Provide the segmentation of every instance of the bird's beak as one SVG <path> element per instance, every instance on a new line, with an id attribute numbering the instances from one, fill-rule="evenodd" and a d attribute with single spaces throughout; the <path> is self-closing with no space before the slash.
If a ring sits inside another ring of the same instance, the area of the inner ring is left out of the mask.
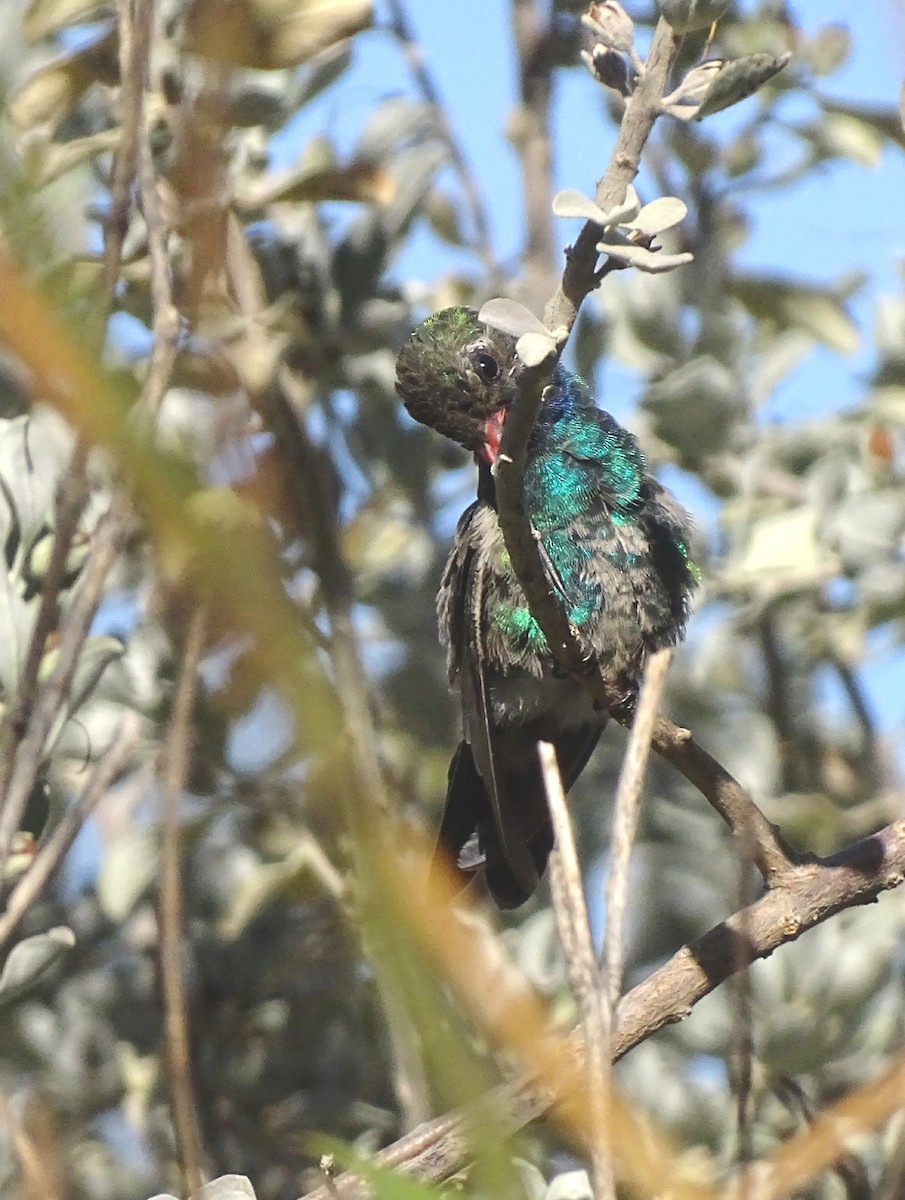
<path id="1" fill-rule="evenodd" d="M 484 443 L 477 451 L 478 456 L 492 467 L 498 456 L 506 413 L 506 408 L 501 408 L 490 416 L 485 424 L 484 433 Z"/>

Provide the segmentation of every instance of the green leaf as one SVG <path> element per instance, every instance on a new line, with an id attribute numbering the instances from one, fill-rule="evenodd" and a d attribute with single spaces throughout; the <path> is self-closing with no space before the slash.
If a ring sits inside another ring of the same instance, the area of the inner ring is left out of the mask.
<path id="1" fill-rule="evenodd" d="M 821 103 L 825 112 L 845 115 L 869 126 L 883 138 L 905 149 L 905 122 L 901 113 L 892 107 L 887 108 L 866 104 L 849 103 L 823 98 Z"/>
<path id="2" fill-rule="evenodd" d="M 686 461 L 698 461 L 701 457 L 724 450 L 729 433 L 735 422 L 744 415 L 746 406 L 735 374 L 711 356 L 702 356 L 683 364 L 649 387 L 641 400 L 641 405 L 653 418 L 654 430 L 658 437 L 675 447 Z"/>
<path id="3" fill-rule="evenodd" d="M 244 212 L 259 210 L 274 202 L 287 203 L 344 201 L 389 204 L 395 195 L 396 185 L 392 175 L 380 165 L 370 162 L 357 162 L 344 167 L 334 166 L 306 168 L 277 177 L 266 177 L 244 190 L 237 192 L 236 204 Z"/>
<path id="4" fill-rule="evenodd" d="M 296 109 L 302 108 L 339 78 L 350 65 L 352 60 L 352 39 L 348 39 L 328 47 L 312 58 L 306 65 L 299 90 L 295 97 L 294 104 Z"/>
<path id="5" fill-rule="evenodd" d="M 838 24 L 832 24 L 821 29 L 807 44 L 804 49 L 804 56 L 815 75 L 822 76 L 829 75 L 845 63 L 850 56 L 852 48 L 852 35 L 846 27 Z"/>
<path id="6" fill-rule="evenodd" d="M 812 145 L 819 158 L 846 157 L 868 168 L 876 167 L 880 161 L 884 144 L 883 136 L 872 124 L 850 115 L 842 113 L 827 113 L 820 120 L 799 129 L 799 133 Z"/>
<path id="7" fill-rule="evenodd" d="M 658 0 L 658 7 L 661 14 L 677 33 L 682 34 L 709 27 L 720 18 L 729 6 L 729 0 Z"/>
<path id="8" fill-rule="evenodd" d="M 156 829 L 144 827 L 130 830 L 111 844 L 103 857 L 97 879 L 97 896 L 101 909 L 110 920 L 118 924 L 125 920 L 153 883 L 158 873 L 159 857 L 159 834 Z"/>
<path id="9" fill-rule="evenodd" d="M 121 136 L 119 129 L 109 129 L 84 137 L 61 143 L 50 141 L 37 141 L 24 149 L 23 158 L 25 168 L 37 187 L 42 187 L 97 156 L 114 151 L 119 143 Z"/>
<path id="10" fill-rule="evenodd" d="M 695 114 L 697 120 L 721 111 L 751 96 L 786 66 L 791 57 L 790 52 L 780 55 L 758 53 L 747 55 L 725 64 L 712 80 Z"/>
<path id="11" fill-rule="evenodd" d="M 821 579 L 834 560 L 823 546 L 818 534 L 818 520 L 816 510 L 810 505 L 801 505 L 791 509 L 762 517 L 751 525 L 740 555 L 726 570 L 727 580 L 737 585 L 784 575 L 788 575 L 798 582 L 805 578 Z"/>
<path id="12" fill-rule="evenodd" d="M 735 277 L 731 284 L 733 293 L 757 320 L 781 329 L 797 328 L 808 333 L 817 341 L 840 353 L 853 354 L 860 344 L 858 330 L 839 298 L 829 290 L 777 277 L 744 275 Z"/>
<path id="13" fill-rule="evenodd" d="M 76 940 L 73 930 L 66 926 L 58 926 L 40 934 L 25 939 L 15 945 L 9 954 L 0 973 L 0 1003 L 9 1003 L 31 987 L 65 954 L 74 947 Z"/>

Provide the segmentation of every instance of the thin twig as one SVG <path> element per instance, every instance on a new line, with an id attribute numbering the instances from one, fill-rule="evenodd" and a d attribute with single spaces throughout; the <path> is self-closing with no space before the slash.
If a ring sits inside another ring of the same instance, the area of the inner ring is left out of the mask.
<path id="1" fill-rule="evenodd" d="M 837 1161 L 833 1169 L 841 1182 L 848 1200 L 864 1200 L 869 1197 L 873 1200 L 879 1200 L 877 1189 L 872 1190 L 869 1178 L 863 1162 L 857 1157 L 857 1151 L 853 1148 L 851 1153 Z M 807 1126 L 811 1126 L 819 1115 L 803 1089 L 796 1080 L 786 1078 L 778 1082 L 774 1089 L 776 1095 L 795 1116 L 800 1116 Z M 740 1195 L 738 1200 L 746 1200 L 745 1195 Z M 894 1199 L 901 1200 L 901 1194 Z"/>
<path id="2" fill-rule="evenodd" d="M 0 917 L 0 949 L 4 946 L 22 918 L 40 894 L 64 857 L 87 818 L 124 768 L 138 741 L 139 733 L 139 720 L 134 714 L 128 714 L 121 722 L 107 748 L 95 764 L 88 780 L 75 803 L 70 807 L 40 849 L 32 864 L 16 885 L 9 897 L 4 911 Z"/>
<path id="3" fill-rule="evenodd" d="M 609 867 L 605 896 L 605 930 L 601 961 L 603 985 L 606 991 L 608 1012 L 613 1015 L 622 989 L 624 966 L 625 917 L 628 895 L 630 859 L 640 812 L 644 778 L 651 745 L 651 738 L 672 652 L 667 648 L 658 651 L 649 658 L 645 667 L 636 710 L 626 749 L 614 804 Z"/>
<path id="4" fill-rule="evenodd" d="M 159 891 L 159 945 L 166 1053 L 172 1099 L 173 1121 L 184 1188 L 187 1194 L 195 1194 L 203 1183 L 202 1172 L 203 1149 L 192 1084 L 190 1042 L 186 1005 L 184 969 L 179 807 L 188 772 L 192 746 L 192 714 L 196 693 L 199 662 L 204 648 L 205 620 L 203 610 L 199 606 L 192 614 L 182 655 L 169 727 L 163 748 L 161 768 L 162 811 L 161 816 L 162 834 Z"/>
<path id="5" fill-rule="evenodd" d="M 595 1200 L 608 1200 L 615 1197 L 615 1179 L 613 1170 L 608 1097 L 611 1073 L 610 1010 L 598 986 L 598 975 L 573 830 L 565 798 L 555 747 L 549 742 L 538 742 L 538 751 L 556 847 L 550 858 L 550 880 L 559 935 L 585 1035 L 588 1102 L 593 1138 L 591 1145 L 592 1187 Z"/>
<path id="6" fill-rule="evenodd" d="M 596 187 L 595 202 L 604 212 L 624 200 L 627 187 L 637 174 L 644 146 L 660 113 L 664 90 L 679 47 L 679 41 L 670 24 L 661 18 L 655 28 L 649 52 L 635 91 L 628 101 L 620 126 L 616 144 L 605 172 Z M 598 257 L 596 246 L 600 236 L 600 226 L 587 221 L 567 256 L 566 266 L 559 288 L 545 309 L 544 322 L 549 330 L 563 326 L 571 330 L 583 300 L 598 283 L 596 266 Z"/>
<path id="7" fill-rule="evenodd" d="M 753 1081 L 754 1044 L 753 1039 L 753 1011 L 750 973 L 747 948 L 751 941 L 748 929 L 743 927 L 735 948 L 740 962 L 730 982 L 732 1005 L 732 1036 L 731 1053 L 735 1091 L 736 1115 L 736 1160 L 740 1165 L 753 1159 L 750 1110 Z M 737 908 L 742 915 L 748 913 L 754 894 L 751 862 L 740 854 L 737 863 Z M 750 1200 L 746 1195 L 739 1200 Z"/>
<path id="8" fill-rule="evenodd" d="M 23 1194 L 31 1200 L 66 1200 L 67 1193 L 63 1185 L 63 1174 L 59 1151 L 51 1155 L 43 1153 L 48 1147 L 38 1145 L 28 1133 L 25 1120 L 21 1119 L 7 1095 L 0 1091 L 0 1121 L 4 1127 L 10 1148 L 18 1162 L 23 1188 Z"/>
<path id="9" fill-rule="evenodd" d="M 147 130 L 143 130 L 138 151 L 138 174 L 142 208 L 147 229 L 153 321 L 152 325 L 153 341 L 139 405 L 143 413 L 152 418 L 156 416 L 169 384 L 178 351 L 180 328 L 180 315 L 174 304 L 167 247 L 167 232 L 157 191 L 157 178 L 152 150 Z"/>
<path id="10" fill-rule="evenodd" d="M 40 769 L 48 737 L 71 688 L 80 655 L 99 604 L 106 580 L 122 547 L 126 526 L 124 504 L 116 499 L 94 529 L 92 547 L 76 592 L 62 628 L 56 664 L 38 694 L 27 731 L 20 744 L 0 817 L 0 878 L 13 834 L 17 831 L 29 797 Z"/>
<path id="11" fill-rule="evenodd" d="M 46 737 L 71 680 L 67 681 L 53 712 L 45 708 L 37 733 L 31 728 L 37 676 L 49 636 L 59 617 L 58 598 L 69 550 L 86 500 L 88 443 L 80 432 L 57 496 L 57 523 L 55 543 L 14 706 L 0 730 L 0 794 L 3 798 L 0 814 L 0 877 L 37 772 Z M 133 5 L 129 0 L 117 0 L 120 84 L 120 133 L 110 184 L 110 208 L 104 231 L 103 265 L 97 339 L 102 342 L 120 271 L 123 246 L 128 227 L 131 189 L 135 172 L 136 152 L 144 122 L 144 100 L 154 12 L 153 0 Z M 52 697 L 55 677 L 63 678 L 58 666 L 43 692 Z M 76 658 L 80 647 L 74 646 Z"/>
<path id="12" fill-rule="evenodd" d="M 660 717 L 656 721 L 652 737 L 652 747 L 658 755 L 670 763 L 699 790 L 731 830 L 738 842 L 741 855 L 750 860 L 770 887 L 779 885 L 795 868 L 809 860 L 791 849 L 776 828 L 764 815 L 747 792 L 727 770 L 695 741 L 690 732 Z M 620 723 L 631 724 L 631 714 L 619 712 L 618 708 L 613 714 Z"/>
<path id="13" fill-rule="evenodd" d="M 507 415 L 495 470 L 496 494 L 499 521 L 512 566 L 533 615 L 538 622 L 557 661 L 569 672 L 584 672 L 596 703 L 603 709 L 618 701 L 596 671 L 587 671 L 588 664 L 556 595 L 551 590 L 523 501 L 522 488 L 528 445 L 552 371 L 549 361 L 534 369 L 525 370 Z M 662 95 L 678 45 L 670 25 L 661 18 L 656 28 L 648 59 L 638 87 L 626 109 L 608 168 L 597 188 L 595 200 L 604 211 L 624 199 L 627 187 L 638 171 L 642 149 L 661 110 Z M 545 326 L 559 336 L 572 328 L 582 301 L 599 282 L 597 242 L 601 233 L 599 225 L 587 221 L 568 256 L 560 286 L 545 310 Z"/>
<path id="14" fill-rule="evenodd" d="M 130 209 L 130 198 L 145 112 L 145 90 L 150 49 L 154 4 L 152 0 L 132 4 L 132 0 L 117 0 L 120 88 L 120 136 L 115 155 L 109 188 L 110 205 L 104 231 L 104 243 L 102 289 L 105 296 L 111 296 L 120 271 L 123 246 L 128 228 Z"/>

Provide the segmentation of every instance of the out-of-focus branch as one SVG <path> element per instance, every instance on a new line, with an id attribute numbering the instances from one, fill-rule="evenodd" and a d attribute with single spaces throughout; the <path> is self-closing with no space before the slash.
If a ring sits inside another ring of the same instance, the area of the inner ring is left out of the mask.
<path id="1" fill-rule="evenodd" d="M 830 1108 L 816 1116 L 812 1124 L 784 1142 L 768 1161 L 753 1164 L 738 1175 L 723 1193 L 723 1200 L 742 1200 L 756 1196 L 758 1200 L 779 1200 L 800 1194 L 820 1173 L 847 1158 L 856 1139 L 877 1129 L 902 1108 L 905 1095 L 905 1054 L 902 1054 L 881 1075 L 853 1090 Z M 863 1197 L 865 1191 L 853 1193 Z"/>
<path id="2" fill-rule="evenodd" d="M 659 1029 L 688 1017 L 694 1005 L 746 963 L 768 956 L 779 946 L 793 940 L 841 910 L 873 901 L 881 892 L 900 885 L 905 879 L 905 821 L 900 821 L 828 858 L 793 867 L 779 884 L 742 913 L 737 913 L 679 952 L 620 1000 L 612 1042 L 613 1057 L 617 1059 Z M 469 1161 L 465 1121 L 460 1113 L 451 1113 L 427 1123 L 382 1151 L 376 1160 L 384 1165 L 403 1169 L 434 1183 L 450 1178 Z M 501 1120 L 515 1131 L 541 1116 L 554 1102 L 549 1092 L 529 1079 L 498 1088 L 496 1096 Z M 847 1151 L 842 1139 L 835 1145 L 823 1143 L 821 1163 L 826 1167 Z M 332 1184 L 344 1195 L 361 1193 L 354 1176 L 341 1176 Z M 317 1189 L 304 1200 L 331 1200 L 327 1189 Z M 570 1040 L 578 1053 L 583 1053 L 579 1035 Z M 817 1130 L 793 1139 L 800 1145 Z M 814 1160 L 810 1179 L 823 1167 Z M 902 1083 L 895 1104 L 901 1106 Z"/>
<path id="3" fill-rule="evenodd" d="M 509 138 L 519 158 L 526 232 L 526 243 L 522 256 L 525 300 L 531 305 L 547 295 L 555 279 L 553 224 L 551 205 L 553 194 L 552 155 L 549 125 L 552 90 L 552 66 L 548 46 L 551 33 L 536 0 L 512 0 L 511 13 L 518 68 L 519 104 L 510 122 Z"/>
<path id="4" fill-rule="evenodd" d="M 9 897 L 0 919 L 0 950 L 4 946 L 22 918 L 40 894 L 66 854 L 85 821 L 125 766 L 138 741 L 140 724 L 134 714 L 128 714 L 122 721 L 109 745 L 95 765 L 86 784 L 74 805 L 70 807 L 39 851 L 31 866 L 18 882 Z"/>
<path id="5" fill-rule="evenodd" d="M 50 562 L 43 581 L 40 603 L 22 669 L 15 698 L 0 723 L 0 797 L 5 796 L 12 772 L 16 752 L 30 720 L 37 690 L 40 665 L 48 646 L 48 639 L 59 621 L 59 598 L 66 571 L 66 564 L 87 498 L 85 471 L 87 445 L 78 440 L 66 471 L 60 480 L 55 499 L 54 538 Z M 0 849 L 0 859 L 9 849 Z"/>
<path id="6" fill-rule="evenodd" d="M 114 157 L 112 174 L 109 187 L 110 205 L 105 225 L 102 285 L 104 295 L 110 298 L 119 275 L 123 245 L 128 227 L 131 205 L 130 194 L 135 175 L 139 149 L 142 139 L 145 108 L 145 93 L 154 16 L 154 0 L 134 4 L 127 0 L 117 0 L 120 89 L 120 137 Z"/>
<path id="7" fill-rule="evenodd" d="M 162 799 L 161 827 L 162 831 L 159 891 L 159 953 L 167 1063 L 172 1100 L 173 1122 L 185 1194 L 195 1194 L 203 1183 L 202 1166 L 204 1154 L 192 1083 L 190 1042 L 184 978 L 183 925 L 179 807 L 188 774 L 192 745 L 192 718 L 197 686 L 198 669 L 203 650 L 206 624 L 203 608 L 196 608 L 191 616 L 181 658 L 171 717 L 162 753 L 161 769 Z"/>
<path id="8" fill-rule="evenodd" d="M 156 416 L 171 378 L 177 354 L 180 329 L 180 315 L 174 304 L 167 247 L 167 230 L 160 204 L 153 153 L 146 129 L 142 130 L 138 154 L 138 175 L 141 204 L 147 229 L 151 295 L 153 312 L 152 325 L 153 341 L 139 405 L 142 415 L 152 419 Z"/>
<path id="9" fill-rule="evenodd" d="M 353 583 L 338 540 L 337 518 L 326 493 L 322 463 L 303 426 L 280 388 L 273 387 L 262 404 L 263 414 L 277 440 L 282 455 L 285 482 L 297 527 L 310 545 L 312 560 L 320 581 L 324 607 L 330 623 L 330 651 L 352 767 L 352 802 L 348 807 L 349 828 L 364 835 L 354 841 L 364 844 L 369 822 L 389 813 L 389 802 L 378 750 L 378 740 L 369 697 L 370 693 L 352 621 Z M 382 998 L 394 1057 L 395 1091 L 406 1126 L 415 1126 L 430 1110 L 429 1093 L 416 1039 L 392 994 L 384 988 Z"/>
<path id="10" fill-rule="evenodd" d="M 0 812 L 0 877 L 4 866 L 13 834 L 18 830 L 29 797 L 40 769 L 48 736 L 71 688 L 80 654 L 99 604 L 105 583 L 124 542 L 125 522 L 122 500 L 114 500 L 111 507 L 98 523 L 93 534 L 93 544 L 79 583 L 79 588 L 62 627 L 56 663 L 37 695 L 30 722 L 18 748 L 10 781 Z"/>

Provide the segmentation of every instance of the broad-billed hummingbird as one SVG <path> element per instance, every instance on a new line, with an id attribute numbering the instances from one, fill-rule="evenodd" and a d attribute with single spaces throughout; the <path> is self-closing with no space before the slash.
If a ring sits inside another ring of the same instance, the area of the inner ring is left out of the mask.
<path id="1" fill-rule="evenodd" d="M 493 470 L 506 417 L 523 368 L 512 337 L 481 323 L 473 310 L 457 306 L 437 312 L 415 329 L 397 357 L 397 390 L 410 415 L 473 452 L 478 466 L 478 496 L 460 518 L 437 601 L 441 640 L 447 648 L 449 681 L 461 695 L 463 737 L 452 759 L 437 849 L 466 880 L 481 869 L 499 907 L 516 907 L 533 895 L 554 843 L 537 751 L 538 739 L 554 743 L 564 788 L 570 788 L 588 761 L 606 721 L 581 677 L 559 670 L 511 567 L 498 521 Z M 689 555 L 689 516 L 649 473 L 636 439 L 593 402 L 583 381 L 557 364 L 529 442 L 523 497 L 552 590 L 559 596 L 578 641 L 613 685 L 630 697 L 640 678 L 647 653 L 681 639 L 698 573 Z"/>

